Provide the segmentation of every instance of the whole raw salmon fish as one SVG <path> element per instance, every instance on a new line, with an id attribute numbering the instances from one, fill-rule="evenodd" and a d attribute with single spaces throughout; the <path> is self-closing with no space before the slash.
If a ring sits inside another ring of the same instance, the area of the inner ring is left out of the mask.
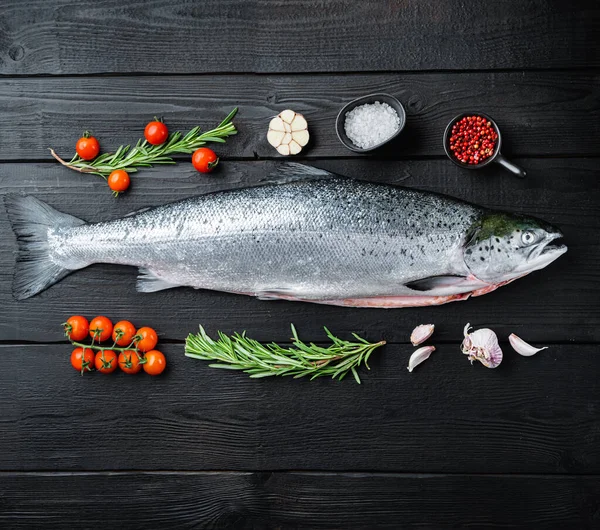
<path id="1" fill-rule="evenodd" d="M 114 221 L 91 224 L 59 212 L 31 196 L 6 196 L 5 203 L 20 247 L 13 290 L 18 299 L 30 298 L 72 272 L 97 262 L 139 266 L 138 291 L 151 292 L 181 286 L 248 294 L 264 299 L 285 299 L 358 307 L 402 307 L 440 304 L 486 293 L 551 263 L 566 251 L 566 247 L 550 245 L 562 233 L 542 220 L 488 210 L 445 196 L 409 189 L 343 178 L 322 170 L 291 163 L 281 169 L 285 182 L 207 194 L 139 212 Z"/>

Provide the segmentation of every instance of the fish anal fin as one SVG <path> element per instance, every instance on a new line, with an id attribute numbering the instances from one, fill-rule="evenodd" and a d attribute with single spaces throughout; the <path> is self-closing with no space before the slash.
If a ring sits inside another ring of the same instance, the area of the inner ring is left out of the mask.
<path id="1" fill-rule="evenodd" d="M 146 293 L 155 292 L 180 286 L 159 277 L 155 272 L 145 268 L 140 268 L 136 284 L 136 291 Z"/>

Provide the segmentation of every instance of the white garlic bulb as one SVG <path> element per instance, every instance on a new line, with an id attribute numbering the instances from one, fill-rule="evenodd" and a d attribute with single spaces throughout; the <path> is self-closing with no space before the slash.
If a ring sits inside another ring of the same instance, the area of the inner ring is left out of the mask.
<path id="1" fill-rule="evenodd" d="M 270 122 L 267 137 L 268 142 L 282 155 L 294 155 L 300 153 L 302 149 L 309 142 L 309 133 L 307 127 L 307 123 L 303 115 L 288 109 L 281 112 L 278 116 L 273 118 Z"/>

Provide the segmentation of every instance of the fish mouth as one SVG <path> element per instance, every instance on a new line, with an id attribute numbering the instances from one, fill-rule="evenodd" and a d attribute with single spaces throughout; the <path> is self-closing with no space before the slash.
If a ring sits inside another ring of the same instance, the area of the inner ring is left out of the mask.
<path id="1" fill-rule="evenodd" d="M 524 268 L 530 272 L 544 268 L 567 251 L 567 246 L 563 244 L 550 244 L 554 241 L 563 237 L 562 233 L 558 231 L 548 234 L 544 240 L 534 247 L 528 258 Z"/>
<path id="2" fill-rule="evenodd" d="M 567 251 L 567 246 L 563 244 L 557 245 L 551 245 L 549 244 L 544 246 L 543 250 L 541 251 L 539 255 L 544 255 L 550 253 L 554 253 L 558 251 L 560 251 L 560 255 L 561 254 Z"/>

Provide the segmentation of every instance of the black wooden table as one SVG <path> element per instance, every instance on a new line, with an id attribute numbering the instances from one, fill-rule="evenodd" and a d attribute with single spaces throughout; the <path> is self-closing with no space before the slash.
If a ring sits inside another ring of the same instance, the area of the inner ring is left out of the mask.
<path id="1" fill-rule="evenodd" d="M 537 215 L 561 227 L 570 251 L 550 267 L 483 297 L 442 307 L 395 310 L 348 309 L 289 302 L 267 302 L 241 296 L 184 289 L 137 295 L 134 268 L 98 265 L 76 273 L 37 297 L 18 303 L 10 296 L 16 245 L 4 211 L 0 212 L 0 351 L 0 528 L 359 528 L 590 528 L 600 526 L 600 350 L 599 70 L 600 10 L 596 2 L 581 0 L 480 2 L 248 0 L 91 2 L 4 1 L 0 7 L 0 192 L 27 192 L 66 212 L 91 221 L 111 219 L 140 208 L 202 193 L 256 183 L 281 161 L 264 137 L 269 118 L 287 107 L 306 114 L 315 142 L 298 160 L 350 176 L 442 192 L 486 206 Z M 252 380 L 243 374 L 216 370 L 183 355 L 183 339 L 201 323 L 209 332 L 245 330 L 260 340 L 288 341 L 291 321 L 308 340 L 324 340 L 323 324 L 342 337 L 354 331 L 372 340 L 386 339 L 390 344 L 373 356 L 370 372 L 361 371 L 362 383 L 282 379 Z M 163 115 L 172 130 L 214 126 L 233 106 L 241 107 L 236 122 L 240 133 L 219 150 L 224 162 L 214 176 L 197 175 L 185 156 L 177 166 L 138 173 L 131 191 L 115 201 L 101 179 L 68 171 L 49 158 L 48 146 L 68 157 L 81 130 L 92 129 L 107 150 L 136 139 L 151 116 Z M 163 377 L 92 374 L 82 378 L 69 365 L 70 348 L 59 325 L 71 314 L 104 315 L 156 327 L 170 367 Z M 335 113 L 351 98 L 378 91 L 395 94 L 406 107 L 409 123 L 392 148 L 365 158 L 343 149 L 334 133 Z M 462 171 L 445 158 L 440 137 L 452 116 L 473 108 L 495 116 L 503 132 L 504 152 L 529 171 L 522 181 L 494 166 L 479 172 Z M 458 348 L 465 323 L 493 328 L 501 338 L 506 358 L 496 371 L 469 364 Z M 435 356 L 410 375 L 406 369 L 411 328 L 427 321 L 436 323 Z M 510 332 L 551 348 L 525 360 L 512 351 L 505 340 Z"/>

